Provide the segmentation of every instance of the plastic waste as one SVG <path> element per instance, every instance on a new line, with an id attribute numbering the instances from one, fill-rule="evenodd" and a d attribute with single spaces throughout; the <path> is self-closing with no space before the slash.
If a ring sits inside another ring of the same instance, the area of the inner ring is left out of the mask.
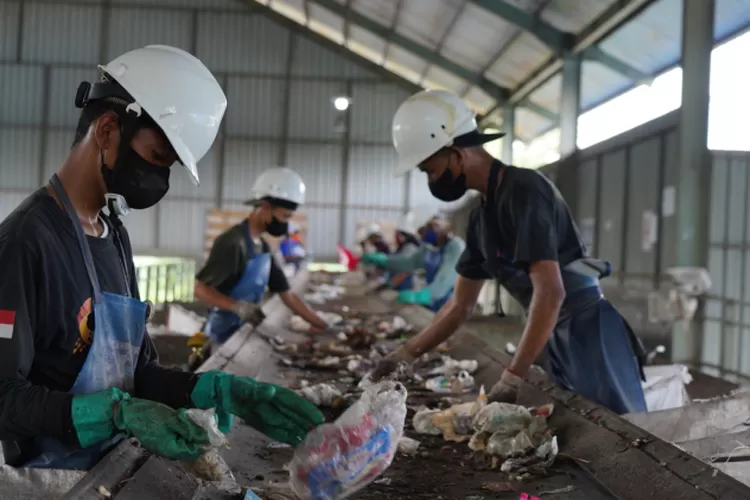
<path id="1" fill-rule="evenodd" d="M 457 375 L 447 376 L 443 375 L 429 379 L 425 383 L 425 387 L 429 390 L 438 393 L 451 393 L 458 394 L 471 391 L 474 388 L 475 384 L 474 378 L 466 371 L 460 371 Z"/>
<path id="2" fill-rule="evenodd" d="M 492 434 L 497 433 L 509 436 L 517 433 L 530 425 L 532 420 L 532 414 L 528 409 L 522 406 L 508 403 L 503 403 L 493 402 L 481 409 L 477 414 L 473 422 L 474 429 L 478 432 L 484 432 Z"/>
<path id="3" fill-rule="evenodd" d="M 533 454 L 517 458 L 510 458 L 504 461 L 501 466 L 501 471 L 506 473 L 521 470 L 527 467 L 546 468 L 551 467 L 559 452 L 559 450 L 556 436 L 552 436 L 537 447 Z"/>
<path id="4" fill-rule="evenodd" d="M 478 362 L 475 360 L 456 360 L 448 356 L 442 356 L 442 365 L 435 368 L 428 373 L 430 375 L 453 375 L 465 370 L 467 372 L 472 375 L 478 368 Z"/>
<path id="5" fill-rule="evenodd" d="M 405 437 L 403 435 L 399 441 L 398 440 L 397 451 L 405 455 L 412 456 L 416 454 L 420 445 L 420 442 L 411 438 Z"/>
<path id="6" fill-rule="evenodd" d="M 329 407 L 333 406 L 335 401 L 343 396 L 342 392 L 332 385 L 322 383 L 311 386 L 304 387 L 298 391 L 300 395 L 315 405 L 321 407 Z"/>
<path id="7" fill-rule="evenodd" d="M 205 429 L 207 432 L 209 440 L 209 445 L 203 455 L 197 459 L 190 462 L 184 460 L 183 464 L 192 474 L 201 479 L 208 481 L 223 481 L 235 483 L 235 479 L 229 467 L 217 451 L 218 447 L 226 446 L 229 442 L 227 438 L 219 429 L 217 420 L 214 409 L 205 410 L 197 409 L 187 409 L 186 416 L 197 425 Z"/>
<path id="8" fill-rule="evenodd" d="M 309 322 L 308 322 L 298 315 L 293 315 L 290 320 L 290 325 L 292 330 L 302 332 L 308 332 L 311 326 Z M 341 315 L 334 313 L 322 311 L 317 311 L 317 315 L 330 326 L 334 326 L 337 325 L 343 321 L 343 317 Z"/>
<path id="9" fill-rule="evenodd" d="M 432 410 L 423 408 L 416 412 L 413 418 L 413 426 L 416 432 L 421 434 L 438 435 L 442 434 L 443 438 L 448 441 L 461 442 L 468 440 L 472 431 L 474 418 L 487 405 L 487 398 L 483 385 L 475 401 L 455 405 L 443 410 Z"/>
<path id="10" fill-rule="evenodd" d="M 555 407 L 551 404 L 536 408 L 528 409 L 522 406 L 506 403 L 491 403 L 478 412 L 473 421 L 473 425 L 476 432 L 469 441 L 469 448 L 475 451 L 485 451 L 495 456 L 506 458 L 527 454 L 544 442 L 549 439 L 550 435 L 547 420 Z"/>
<path id="11" fill-rule="evenodd" d="M 402 436 L 406 412 L 407 391 L 403 385 L 397 382 L 386 381 L 374 385 L 366 390 L 360 399 L 345 411 L 334 423 L 324 424 L 311 431 L 295 452 L 290 465 L 290 478 L 293 491 L 303 500 L 322 500 L 346 498 L 373 481 L 389 467 L 397 450 L 398 443 Z"/>
<path id="12" fill-rule="evenodd" d="M 644 372 L 646 376 L 646 381 L 642 383 L 648 411 L 650 412 L 682 407 L 690 404 L 691 400 L 686 390 L 686 385 L 693 381 L 686 365 L 658 365 L 644 367 Z"/>

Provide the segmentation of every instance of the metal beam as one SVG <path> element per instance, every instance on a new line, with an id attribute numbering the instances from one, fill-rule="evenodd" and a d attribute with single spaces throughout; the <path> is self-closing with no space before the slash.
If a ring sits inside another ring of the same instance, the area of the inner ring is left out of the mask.
<path id="1" fill-rule="evenodd" d="M 564 32 L 546 23 L 537 16 L 532 15 L 508 3 L 504 0 L 472 0 L 475 5 L 484 9 L 494 14 L 512 24 L 535 36 L 554 52 L 559 55 L 563 55 L 572 49 L 575 41 L 575 34 Z"/>
<path id="2" fill-rule="evenodd" d="M 583 56 L 586 60 L 595 61 L 634 81 L 639 84 L 647 83 L 653 80 L 653 76 L 646 73 L 626 63 L 607 52 L 598 46 L 591 46 L 584 50 Z"/>
<path id="3" fill-rule="evenodd" d="M 396 32 L 392 32 L 389 28 L 354 10 L 347 11 L 344 5 L 340 4 L 334 0 L 309 0 L 344 18 L 348 18 L 352 22 L 378 36 L 451 73 L 481 88 L 500 103 L 504 102 L 509 94 L 509 90 L 499 86 L 480 75 L 436 53 L 431 49 L 420 44 Z"/>
<path id="4" fill-rule="evenodd" d="M 404 0 L 397 0 L 396 8 L 392 17 L 391 22 L 390 29 L 391 33 L 395 32 L 397 26 L 399 21 L 404 2 Z M 391 42 L 387 41 L 384 49 L 382 58 L 381 65 L 384 65 L 388 59 L 391 46 Z"/>
<path id="5" fill-rule="evenodd" d="M 344 18 L 344 27 L 342 35 L 343 35 L 343 45 L 348 47 L 350 37 L 351 29 L 351 24 L 348 16 Z M 346 0 L 345 4 L 345 8 L 347 12 L 351 11 L 353 0 Z"/>
<path id="6" fill-rule="evenodd" d="M 440 53 L 446 41 L 466 7 L 468 3 L 468 0 L 462 3 L 456 11 L 455 14 L 441 36 L 434 50 L 435 53 Z M 422 85 L 431 66 L 430 64 L 427 64 L 420 75 L 419 84 Z M 471 89 L 471 85 L 467 85 L 467 89 Z"/>
<path id="7" fill-rule="evenodd" d="M 309 28 L 311 16 L 310 15 L 310 0 L 304 0 L 304 4 L 303 6 L 305 18 L 305 26 Z"/>
<path id="8" fill-rule="evenodd" d="M 547 23 L 540 19 L 539 15 L 532 15 L 508 3 L 504 0 L 472 0 L 474 4 L 498 16 L 512 24 L 535 36 L 558 56 L 563 56 L 572 50 L 576 41 L 575 34 L 564 32 Z M 594 60 L 623 75 L 634 80 L 639 81 L 647 79 L 648 75 L 619 59 L 602 51 L 596 47 L 593 47 L 591 53 L 584 56 L 588 59 Z"/>
<path id="9" fill-rule="evenodd" d="M 411 92 L 422 90 L 421 87 L 406 79 L 399 76 L 366 58 L 361 56 L 341 45 L 315 32 L 293 20 L 260 3 L 248 0 L 236 0 L 249 8 L 291 31 L 312 41 L 339 55 L 364 67 L 375 74 L 380 75 L 385 80 L 391 81 L 398 84 L 403 88 Z"/>
<path id="10" fill-rule="evenodd" d="M 657 0 L 618 0 L 613 4 L 579 35 L 572 50 L 573 53 L 583 52 L 589 47 L 596 45 L 619 28 L 634 18 Z M 562 59 L 557 56 L 553 56 L 535 71 L 514 90 L 507 101 L 512 104 L 518 104 L 562 69 Z M 486 118 L 503 104 L 497 104 L 485 114 Z"/>

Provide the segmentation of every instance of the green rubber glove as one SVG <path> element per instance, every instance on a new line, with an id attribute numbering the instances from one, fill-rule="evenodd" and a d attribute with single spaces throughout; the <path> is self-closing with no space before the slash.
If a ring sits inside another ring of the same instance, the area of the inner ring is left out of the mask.
<path id="1" fill-rule="evenodd" d="M 428 305 L 432 303 L 431 293 L 429 288 L 424 288 L 418 291 L 404 290 L 400 292 L 399 291 L 398 300 L 399 303 L 413 304 Z"/>
<path id="2" fill-rule="evenodd" d="M 185 410 L 175 410 L 160 403 L 134 398 L 116 388 L 74 397 L 71 406 L 72 419 L 80 445 L 85 448 L 110 438 L 119 431 L 138 439 L 144 447 L 153 453 L 174 460 L 194 460 L 201 456 L 209 443 L 207 431 L 194 423 L 186 416 Z"/>
<path id="3" fill-rule="evenodd" d="M 191 395 L 192 402 L 200 409 L 217 408 L 217 412 L 225 411 L 240 417 L 249 425 L 272 439 L 292 445 L 298 445 L 311 429 L 325 421 L 323 415 L 314 405 L 292 391 L 282 387 L 257 381 L 251 378 L 237 376 L 217 371 L 210 371 L 200 376 Z"/>
<path id="4" fill-rule="evenodd" d="M 387 266 L 388 258 L 387 254 L 378 252 L 379 253 L 365 253 L 362 257 L 362 262 L 375 265 L 379 267 L 383 267 Z"/>
<path id="5" fill-rule="evenodd" d="M 187 415 L 185 409 L 175 410 L 166 405 L 152 401 L 134 398 L 126 398 L 115 407 L 114 422 L 116 427 L 134 437 L 148 450 L 163 457 L 173 460 L 195 460 L 205 453 L 210 443 L 207 431 L 193 422 Z"/>

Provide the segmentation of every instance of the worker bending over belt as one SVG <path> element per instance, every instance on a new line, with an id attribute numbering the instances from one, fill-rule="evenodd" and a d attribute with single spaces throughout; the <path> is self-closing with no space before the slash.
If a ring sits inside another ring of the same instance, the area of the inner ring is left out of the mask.
<path id="1" fill-rule="evenodd" d="M 514 403 L 523 377 L 546 346 L 550 374 L 561 386 L 585 396 L 619 413 L 647 411 L 641 381 L 643 348 L 623 318 L 602 295 L 598 280 L 609 273 L 608 263 L 588 257 L 568 207 L 555 186 L 537 171 L 505 165 L 488 154 L 482 145 L 504 134 L 481 134 L 477 129 L 474 113 L 453 93 L 446 91 L 422 91 L 407 99 L 396 112 L 393 123 L 393 140 L 402 164 L 397 174 L 403 174 L 416 167 L 427 175 L 429 189 L 436 198 L 445 201 L 457 200 L 470 188 L 483 194 L 483 203 L 471 213 L 468 226 L 467 245 L 457 267 L 458 276 L 453 297 L 439 312 L 430 325 L 396 352 L 376 370 L 378 376 L 388 372 L 399 361 L 411 361 L 443 342 L 468 318 L 474 308 L 484 280 L 494 278 L 526 308 L 528 317 L 522 337 L 512 361 L 489 394 L 489 400 Z"/>
<path id="2" fill-rule="evenodd" d="M 370 223 L 365 226 L 359 239 L 359 241 L 363 254 L 367 253 L 372 248 L 374 248 L 376 252 L 390 254 L 391 250 L 388 244 L 385 240 L 382 234 L 380 225 L 376 223 Z"/>
<path id="3" fill-rule="evenodd" d="M 396 235 L 395 233 L 396 247 L 395 254 L 402 257 L 408 257 L 419 251 L 422 245 L 420 240 L 417 236 L 416 228 L 414 228 L 414 212 L 409 212 L 402 217 L 396 227 Z M 413 289 L 413 271 L 405 271 L 397 273 L 390 273 L 387 277 L 387 287 L 400 291 Z"/>
<path id="4" fill-rule="evenodd" d="M 215 371 L 198 375 L 162 367 L 145 327 L 149 308 L 139 297 L 130 239 L 119 218 L 131 209 L 144 209 L 155 205 L 168 191 L 171 166 L 179 161 L 197 185 L 197 164 L 213 144 L 226 108 L 226 98 L 218 82 L 199 60 L 181 49 L 165 46 L 149 46 L 123 54 L 102 68 L 102 80 L 92 85 L 85 81 L 79 86 L 75 102 L 82 109 L 72 149 L 62 167 L 47 184 L 28 197 L 0 226 L 0 381 L 0 437 L 5 463 L 14 466 L 67 469 L 89 469 L 124 436 L 134 436 L 150 451 L 171 459 L 196 459 L 208 443 L 207 432 L 187 418 L 182 408 L 217 408 L 222 429 L 227 431 L 231 413 L 277 440 L 298 444 L 310 427 L 324 420 L 317 409 L 287 389 Z M 107 203 L 110 215 L 101 212 Z"/>
<path id="5" fill-rule="evenodd" d="M 452 296 L 457 275 L 455 267 L 465 247 L 464 240 L 450 233 L 447 222 L 444 218 L 434 216 L 435 210 L 418 209 L 415 213 L 414 225 L 423 242 L 419 250 L 410 254 L 402 254 L 388 255 L 384 253 L 372 253 L 363 255 L 363 262 L 371 263 L 395 273 L 412 272 L 418 269 L 424 269 L 427 286 L 419 290 L 403 290 L 399 292 L 398 302 L 424 305 L 434 311 L 439 310 Z"/>
<path id="6" fill-rule="evenodd" d="M 269 245 L 261 236 L 263 232 L 275 237 L 287 235 L 289 221 L 297 209 L 305 200 L 305 184 L 297 173 L 287 168 L 273 168 L 262 173 L 256 180 L 252 189 L 252 198 L 245 203 L 254 207 L 248 218 L 224 232 L 215 241 L 206 264 L 196 275 L 195 294 L 197 299 L 211 306 L 204 332 L 214 343 L 223 344 L 245 321 L 257 327 L 265 317 L 261 309 L 266 287 L 273 293 L 278 293 L 284 304 L 312 325 L 317 333 L 328 326 L 302 299 L 292 292 L 284 272 L 272 256 Z"/>

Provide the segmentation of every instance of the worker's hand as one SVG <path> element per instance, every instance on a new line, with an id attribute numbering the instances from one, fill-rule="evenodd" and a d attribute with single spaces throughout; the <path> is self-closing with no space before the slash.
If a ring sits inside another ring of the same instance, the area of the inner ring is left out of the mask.
<path id="1" fill-rule="evenodd" d="M 243 419 L 247 424 L 275 440 L 292 445 L 298 445 L 310 430 L 324 422 L 324 417 L 317 407 L 292 391 L 282 387 L 257 381 L 247 377 L 242 377 L 216 371 L 209 371 L 200 376 L 190 397 L 197 408 L 207 409 L 216 407 L 218 411 L 226 411 Z"/>
<path id="2" fill-rule="evenodd" d="M 431 292 L 429 288 L 424 288 L 418 291 L 406 290 L 400 291 L 397 299 L 399 303 L 412 304 L 428 305 L 432 303 L 432 299 Z"/>
<path id="3" fill-rule="evenodd" d="M 385 267 L 388 260 L 388 256 L 384 253 L 379 252 L 377 253 L 365 253 L 362 257 L 362 262 L 366 264 L 371 264 L 375 265 L 379 267 Z"/>
<path id="4" fill-rule="evenodd" d="M 110 438 L 119 430 L 137 438 L 145 448 L 154 453 L 170 459 L 194 460 L 202 454 L 209 443 L 207 431 L 188 419 L 183 410 L 178 411 L 160 403 L 133 398 L 116 388 L 84 395 L 73 396 L 71 407 L 71 416 L 80 445 L 85 448 Z"/>
<path id="5" fill-rule="evenodd" d="M 187 415 L 185 409 L 176 410 L 164 404 L 142 399 L 132 398 L 127 398 L 119 402 L 114 411 L 114 423 L 117 428 L 136 438 L 148 451 L 171 460 L 195 460 L 205 453 L 208 449 L 210 442 L 206 429 L 194 423 Z"/>
<path id="6" fill-rule="evenodd" d="M 514 374 L 506 369 L 503 373 L 500 380 L 492 387 L 488 395 L 488 402 L 502 402 L 515 404 L 516 402 L 518 391 L 524 379 Z"/>
<path id="7" fill-rule="evenodd" d="M 402 345 L 379 362 L 369 377 L 374 381 L 378 381 L 392 374 L 397 371 L 402 367 L 410 365 L 417 359 L 406 349 L 405 345 Z"/>
<path id="8" fill-rule="evenodd" d="M 237 301 L 232 310 L 242 321 L 250 324 L 254 327 L 262 323 L 265 318 L 265 316 L 260 305 L 251 302 L 243 301 Z"/>

